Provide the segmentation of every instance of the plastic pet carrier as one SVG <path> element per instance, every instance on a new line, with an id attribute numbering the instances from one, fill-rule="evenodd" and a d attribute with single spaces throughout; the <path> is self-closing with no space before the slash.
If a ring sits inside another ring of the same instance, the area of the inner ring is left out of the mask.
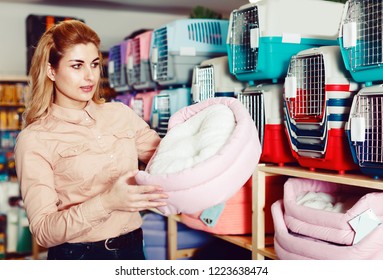
<path id="1" fill-rule="evenodd" d="M 260 162 L 266 162 L 275 163 L 282 165 L 285 163 L 297 161 L 292 155 L 284 128 L 283 97 L 283 84 L 259 84 L 261 85 L 247 87 L 244 91 L 238 94 L 238 99 L 249 111 L 258 130 L 258 133 L 262 147 L 262 152 Z"/>
<path id="2" fill-rule="evenodd" d="M 128 40 L 125 40 L 118 44 L 113 46 L 109 49 L 108 62 L 108 76 L 109 86 L 118 92 L 126 91 L 130 89 L 127 82 L 127 67 L 124 62 L 126 59 L 126 52 Z"/>
<path id="3" fill-rule="evenodd" d="M 167 132 L 168 128 L 168 123 L 171 115 L 172 115 L 180 109 L 189 105 L 191 105 L 191 92 L 190 88 L 178 88 L 176 89 L 161 90 L 158 95 L 154 96 L 152 104 L 152 110 L 150 122 L 152 128 L 156 130 L 160 137 L 164 137 Z"/>
<path id="4" fill-rule="evenodd" d="M 144 247 L 145 255 L 147 260 L 164 260 L 169 259 L 169 242 L 167 237 L 169 233 L 168 228 L 167 217 L 156 213 L 150 212 L 143 214 L 143 222 L 142 226 L 144 239 Z M 205 246 L 209 243 L 214 240 L 214 237 L 208 233 L 193 229 L 181 223 L 177 223 L 177 250 L 181 251 L 180 254 L 185 255 L 185 259 L 191 259 L 187 250 L 196 249 Z"/>
<path id="5" fill-rule="evenodd" d="M 236 76 L 238 80 L 245 81 L 271 80 L 274 82 L 285 77 L 291 56 L 302 50 L 323 45 L 336 45 L 343 4 L 326 1 L 310 0 L 254 0 L 238 9 L 232 11 L 230 16 L 229 33 L 227 37 L 227 43 L 230 72 Z"/>
<path id="6" fill-rule="evenodd" d="M 383 20 L 382 16 L 383 6 L 383 1 L 373 0 L 349 0 L 345 5 L 338 38 L 342 53 L 343 58 L 346 68 L 351 74 L 354 80 L 358 82 L 363 82 L 369 84 L 375 81 L 383 81 L 383 75 L 382 34 Z"/>
<path id="7" fill-rule="evenodd" d="M 174 21 L 154 30 L 152 36 L 150 59 L 152 79 L 161 85 L 182 85 L 191 86 L 193 67 L 208 59 L 227 54 L 225 45 L 228 27 L 228 20 L 196 19 L 183 19 Z"/>
<path id="8" fill-rule="evenodd" d="M 194 67 L 193 75 L 192 80 L 192 102 L 199 102 L 205 100 L 209 98 L 225 96 L 228 97 L 236 97 L 238 93 L 242 91 L 245 86 L 242 82 L 238 81 L 234 76 L 229 73 L 228 66 L 228 60 L 227 56 L 223 56 L 203 61 L 200 65 Z"/>
<path id="9" fill-rule="evenodd" d="M 284 98 L 285 125 L 289 141 L 293 154 L 301 165 L 313 169 L 318 168 L 336 170 L 342 173 L 346 170 L 355 169 L 356 167 L 351 157 L 344 128 L 349 116 L 352 99 L 358 89 L 358 85 L 350 80 L 342 62 L 339 46 L 324 46 L 305 50 L 292 57 L 285 81 Z"/>
<path id="10" fill-rule="evenodd" d="M 152 79 L 150 68 L 150 62 L 149 58 L 150 54 L 150 47 L 152 35 L 153 31 L 149 30 L 136 36 L 133 38 L 128 40 L 126 59 L 128 83 L 132 87 L 137 90 L 151 89 L 156 88 L 157 85 Z"/>
<path id="11" fill-rule="evenodd" d="M 348 137 L 354 161 L 358 164 L 362 172 L 377 179 L 383 175 L 383 85 L 374 85 L 374 86 L 362 88 L 354 98 L 350 114 L 350 118 L 347 124 L 346 130 Z"/>

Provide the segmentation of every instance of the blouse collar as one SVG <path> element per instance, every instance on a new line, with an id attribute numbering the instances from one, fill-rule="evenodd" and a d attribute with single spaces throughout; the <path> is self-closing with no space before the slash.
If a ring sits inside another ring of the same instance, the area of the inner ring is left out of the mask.
<path id="1" fill-rule="evenodd" d="M 51 104 L 51 114 L 55 117 L 64 121 L 75 124 L 84 125 L 92 125 L 96 120 L 95 115 L 96 108 L 96 104 L 91 100 L 92 101 L 88 101 L 87 105 L 82 109 L 77 109 L 65 108 L 58 105 L 54 103 Z"/>

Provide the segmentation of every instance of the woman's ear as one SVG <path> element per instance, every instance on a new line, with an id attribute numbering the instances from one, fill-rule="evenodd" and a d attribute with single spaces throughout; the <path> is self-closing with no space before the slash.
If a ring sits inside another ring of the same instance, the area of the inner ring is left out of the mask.
<path id="1" fill-rule="evenodd" d="M 47 68 L 47 75 L 49 79 L 53 82 L 55 81 L 55 71 L 53 67 L 52 67 L 50 63 L 48 63 Z"/>

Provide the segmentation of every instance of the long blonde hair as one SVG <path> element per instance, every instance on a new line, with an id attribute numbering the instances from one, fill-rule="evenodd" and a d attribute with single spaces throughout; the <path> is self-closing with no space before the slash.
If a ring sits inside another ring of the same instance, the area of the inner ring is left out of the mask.
<path id="1" fill-rule="evenodd" d="M 100 46 L 100 39 L 96 32 L 82 22 L 77 20 L 65 20 L 53 26 L 44 33 L 40 39 L 33 56 L 29 73 L 30 79 L 30 94 L 26 101 L 26 109 L 24 113 L 24 127 L 25 127 L 47 114 L 49 108 L 54 98 L 54 83 L 47 77 L 48 62 L 53 68 L 57 68 L 60 61 L 68 49 L 78 44 L 82 44 L 93 43 L 99 49 Z M 100 80 L 92 100 L 97 103 L 103 103 L 104 99 L 101 96 Z M 99 66 L 102 74 L 102 60 Z M 102 59 L 101 51 L 99 50 L 99 54 L 100 60 Z"/>

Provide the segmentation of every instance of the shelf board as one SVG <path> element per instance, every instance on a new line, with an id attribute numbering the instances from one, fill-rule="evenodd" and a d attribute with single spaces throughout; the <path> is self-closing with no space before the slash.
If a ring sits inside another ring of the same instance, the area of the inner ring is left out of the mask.
<path id="1" fill-rule="evenodd" d="M 20 75 L 0 75 L 0 82 L 27 82 L 29 81 L 29 77 L 25 75 L 26 76 Z"/>
<path id="2" fill-rule="evenodd" d="M 264 248 L 259 248 L 257 249 L 257 253 L 258 253 L 264 256 L 265 257 L 269 258 L 273 260 L 278 260 L 278 258 L 275 252 L 274 247 L 266 247 Z"/>
<path id="3" fill-rule="evenodd" d="M 374 189 L 383 190 L 383 180 L 375 179 L 366 175 L 362 174 L 358 172 L 351 172 L 343 174 L 340 174 L 335 171 L 319 170 L 311 171 L 310 169 L 299 166 L 287 166 L 265 165 L 258 165 L 257 170 L 263 172 L 272 174 L 281 175 L 304 178 L 310 179 L 314 179 L 331 182 L 361 187 Z"/>
<path id="4" fill-rule="evenodd" d="M 214 234 L 214 236 L 224 240 L 241 247 L 251 251 L 252 249 L 252 236 L 250 235 L 218 235 Z"/>

